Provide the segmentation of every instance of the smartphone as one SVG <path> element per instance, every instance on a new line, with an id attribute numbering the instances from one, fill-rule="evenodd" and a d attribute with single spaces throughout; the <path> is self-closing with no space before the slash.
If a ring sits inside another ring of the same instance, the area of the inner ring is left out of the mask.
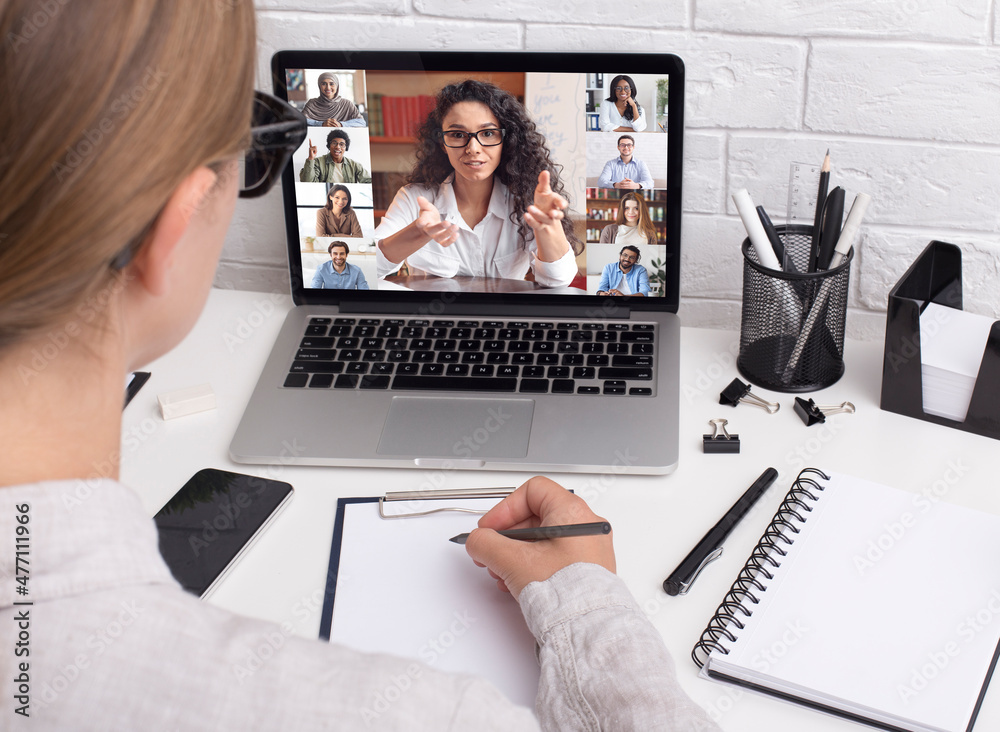
<path id="1" fill-rule="evenodd" d="M 158 529 L 160 551 L 172 573 L 184 588 L 204 599 L 208 597 L 239 559 L 254 543 L 287 504 L 293 493 L 292 486 L 285 482 L 210 468 L 198 471 L 167 503 L 154 517 Z"/>

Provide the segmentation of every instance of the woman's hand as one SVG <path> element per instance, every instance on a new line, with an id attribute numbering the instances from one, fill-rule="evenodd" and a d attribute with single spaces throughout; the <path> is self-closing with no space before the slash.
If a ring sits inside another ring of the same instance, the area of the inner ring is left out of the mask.
<path id="1" fill-rule="evenodd" d="M 336 119 L 332 118 L 327 118 L 323 123 L 323 127 L 342 127 L 341 122 Z"/>
<path id="2" fill-rule="evenodd" d="M 414 224 L 418 231 L 428 239 L 432 240 L 443 246 L 449 246 L 457 240 L 459 228 L 456 224 L 443 220 L 437 208 L 427 199 L 423 196 L 418 196 L 417 200 L 420 212 Z"/>
<path id="3" fill-rule="evenodd" d="M 534 203 L 528 209 L 524 216 L 526 223 L 533 229 L 538 245 L 538 259 L 547 262 L 554 262 L 562 258 L 570 247 L 561 223 L 568 204 L 567 200 L 552 190 L 549 171 L 543 170 L 539 175 L 534 195 Z"/>
<path id="4" fill-rule="evenodd" d="M 495 533 L 500 530 L 531 527 L 595 522 L 603 520 L 592 512 L 584 500 L 546 477 L 533 477 L 480 519 L 478 528 L 471 533 L 466 543 L 466 550 L 478 566 L 486 567 L 500 589 L 509 592 L 516 598 L 530 582 L 546 580 L 559 570 L 579 562 L 598 564 L 615 573 L 616 568 L 612 536 L 567 537 L 530 542 L 513 540 Z"/>

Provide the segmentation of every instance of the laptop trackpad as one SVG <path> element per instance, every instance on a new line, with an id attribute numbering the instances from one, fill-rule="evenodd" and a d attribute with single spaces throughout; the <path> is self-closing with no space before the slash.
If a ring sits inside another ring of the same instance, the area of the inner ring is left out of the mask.
<path id="1" fill-rule="evenodd" d="M 443 457 L 460 459 L 521 458 L 526 456 L 534 406 L 532 399 L 492 399 L 436 397 L 393 397 L 376 452 L 385 455 L 403 455 L 421 457 Z"/>

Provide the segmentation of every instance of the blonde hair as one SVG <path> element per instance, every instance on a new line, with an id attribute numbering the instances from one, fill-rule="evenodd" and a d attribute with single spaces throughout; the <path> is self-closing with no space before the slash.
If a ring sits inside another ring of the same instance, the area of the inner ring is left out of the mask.
<path id="1" fill-rule="evenodd" d="M 616 221 L 617 226 L 627 225 L 625 217 L 625 202 L 631 200 L 636 201 L 638 206 L 639 218 L 636 227 L 641 234 L 645 236 L 648 244 L 657 244 L 657 237 L 656 230 L 649 213 L 644 197 L 634 192 L 630 191 L 621 196 Z"/>
<path id="2" fill-rule="evenodd" d="M 85 320 L 122 274 L 110 265 L 128 245 L 139 245 L 177 185 L 197 167 L 235 157 L 248 143 L 255 60 L 255 22 L 252 0 L 148 0 L 71 2 L 63 0 L 0 0 L 0 131 L 0 349 L 74 318 Z"/>

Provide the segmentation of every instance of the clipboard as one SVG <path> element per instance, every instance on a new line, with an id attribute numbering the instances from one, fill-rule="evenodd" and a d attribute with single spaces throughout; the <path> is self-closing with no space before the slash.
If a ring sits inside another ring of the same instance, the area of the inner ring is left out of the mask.
<path id="1" fill-rule="evenodd" d="M 540 676 L 533 637 L 528 630 L 517 602 L 508 594 L 500 591 L 486 570 L 475 565 L 461 546 L 448 541 L 451 536 L 474 529 L 478 518 L 514 489 L 396 492 L 380 497 L 340 498 L 338 502 L 319 637 L 365 652 L 381 653 L 410 658 L 443 672 L 472 674 L 489 680 L 512 702 L 533 709 Z"/>

